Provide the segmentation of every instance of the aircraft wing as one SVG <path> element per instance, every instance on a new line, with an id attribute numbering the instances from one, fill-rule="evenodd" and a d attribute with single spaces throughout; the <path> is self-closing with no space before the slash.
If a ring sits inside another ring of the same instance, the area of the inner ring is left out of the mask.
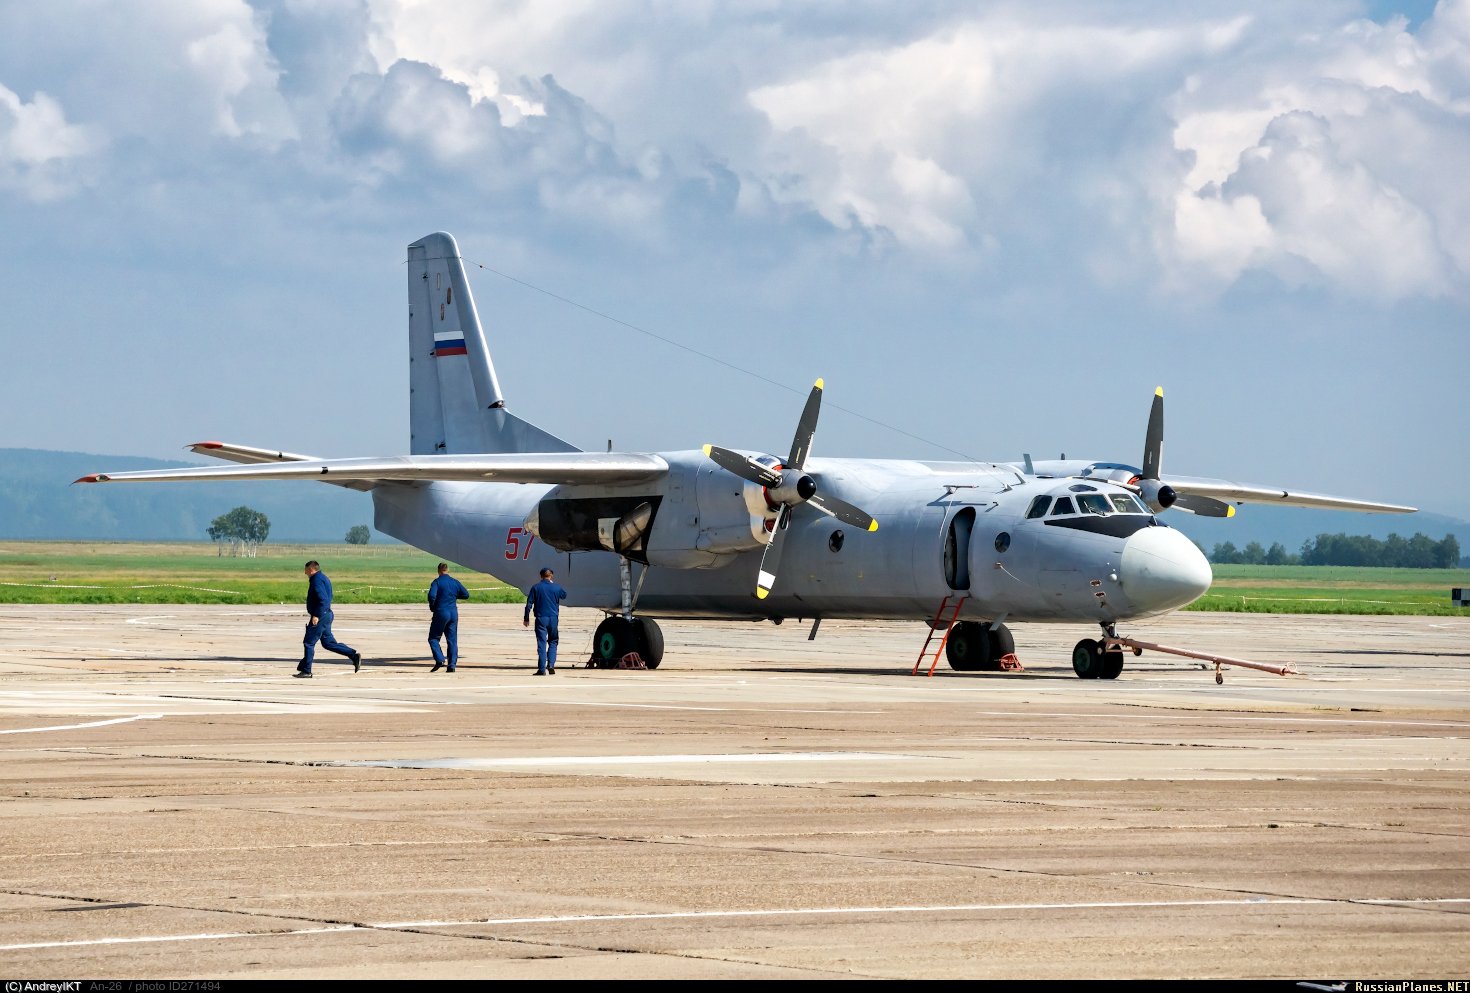
<path id="1" fill-rule="evenodd" d="M 238 462 L 262 453 L 273 461 L 239 465 L 89 474 L 75 481 L 84 483 L 234 480 L 250 479 L 305 480 L 345 484 L 358 483 L 437 481 L 462 481 L 559 484 L 631 482 L 658 478 L 668 471 L 668 463 L 657 455 L 575 452 L 539 454 L 442 455 L 336 459 L 294 459 L 285 453 L 272 453 L 235 446 L 226 446 Z"/>
<path id="2" fill-rule="evenodd" d="M 1171 475 L 1161 477 L 1160 482 L 1173 488 L 1178 495 L 1177 507 L 1205 516 L 1223 517 L 1233 515 L 1232 503 L 1249 503 L 1381 513 L 1411 513 L 1417 511 L 1414 507 L 1390 504 L 1241 483 L 1224 480 Z"/>

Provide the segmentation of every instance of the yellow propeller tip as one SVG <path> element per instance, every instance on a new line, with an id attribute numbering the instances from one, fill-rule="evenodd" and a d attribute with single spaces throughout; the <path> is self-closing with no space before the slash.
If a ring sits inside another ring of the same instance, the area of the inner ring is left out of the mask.
<path id="1" fill-rule="evenodd" d="M 870 532 L 876 532 L 879 526 L 877 520 L 872 520 L 867 530 Z"/>
<path id="2" fill-rule="evenodd" d="M 704 444 L 703 447 L 703 453 L 707 456 L 711 456 L 713 446 L 710 444 Z"/>
<path id="3" fill-rule="evenodd" d="M 819 377 L 815 382 L 814 387 L 817 389 L 824 389 L 824 379 Z"/>
<path id="4" fill-rule="evenodd" d="M 1162 398 L 1164 396 L 1164 392 L 1162 386 L 1158 386 L 1160 387 L 1156 387 L 1155 396 Z"/>
<path id="5" fill-rule="evenodd" d="M 761 587 L 757 587 L 756 592 L 757 599 L 764 599 L 768 597 L 770 591 Z"/>
<path id="6" fill-rule="evenodd" d="M 1236 508 L 1233 506 L 1228 506 L 1227 511 L 1225 516 L 1228 518 L 1234 517 L 1236 513 Z"/>

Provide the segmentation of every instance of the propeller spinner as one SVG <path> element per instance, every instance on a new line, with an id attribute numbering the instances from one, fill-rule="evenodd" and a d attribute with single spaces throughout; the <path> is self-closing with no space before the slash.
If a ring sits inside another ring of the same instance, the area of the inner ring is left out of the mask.
<path id="1" fill-rule="evenodd" d="M 795 506 L 806 504 L 851 526 L 875 532 L 879 524 L 870 515 L 840 498 L 819 492 L 817 481 L 803 471 L 817 424 L 824 381 L 818 378 L 807 400 L 792 443 L 790 454 L 785 462 L 772 465 L 719 446 L 705 445 L 702 450 L 716 464 L 737 476 L 765 488 L 767 501 L 778 508 L 772 539 L 763 552 L 755 595 L 763 600 L 772 591 L 782 552 L 783 541 L 790 515 Z"/>

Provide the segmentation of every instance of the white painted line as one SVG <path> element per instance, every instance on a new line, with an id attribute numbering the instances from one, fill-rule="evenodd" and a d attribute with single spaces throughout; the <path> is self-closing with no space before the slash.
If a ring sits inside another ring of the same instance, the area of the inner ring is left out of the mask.
<path id="1" fill-rule="evenodd" d="M 1070 910 L 1102 910 L 1197 907 L 1362 905 L 1367 906 L 1411 906 L 1470 904 L 1470 898 L 1385 898 L 1341 899 L 1249 897 L 1236 899 L 1062 903 L 969 904 L 954 905 L 843 907 L 670 912 L 660 913 L 552 916 L 451 921 L 427 920 L 324 927 L 294 930 L 122 937 L 0 945 L 0 952 L 49 948 L 245 938 L 262 938 L 377 930 L 399 930 L 428 928 L 598 922 L 809 916 Z"/>
<path id="2" fill-rule="evenodd" d="M 0 730 L 0 734 L 9 734 L 30 733 L 90 728 L 142 720 L 161 719 L 163 714 L 147 714 L 78 724 L 18 729 Z"/>
<path id="3" fill-rule="evenodd" d="M 212 940 L 252 937 L 277 937 L 281 936 L 370 930 L 353 925 L 281 931 L 248 932 L 107 938 L 15 944 L 0 946 L 0 952 L 49 948 L 157 942 Z"/>
<path id="4" fill-rule="evenodd" d="M 1091 714 L 1078 712 L 1066 713 L 980 711 L 974 712 L 981 716 L 1048 717 L 1072 717 L 1086 720 L 1103 719 L 1124 720 L 1171 719 L 1213 722 L 1217 721 L 1252 722 L 1315 723 L 1360 724 L 1364 725 L 1446 727 L 1470 730 L 1470 722 L 1433 722 L 1329 718 L 1309 716 L 1233 716 L 1206 714 L 1182 714 L 1170 711 L 1149 710 L 1148 712 L 1117 714 Z"/>
<path id="5" fill-rule="evenodd" d="M 1354 904 L 1378 906 L 1470 903 L 1470 898 L 1414 899 L 1342 899 L 1253 897 L 1236 899 L 1161 901 L 1127 901 L 1064 903 L 968 904 L 956 905 L 778 909 L 723 911 L 695 911 L 636 914 L 580 915 L 493 919 L 470 921 L 417 921 L 373 924 L 374 928 L 391 929 L 496 925 L 658 920 L 837 915 L 1062 910 L 1123 909 L 1227 906 L 1278 906 Z"/>
<path id="6" fill-rule="evenodd" d="M 441 768 L 478 769 L 589 765 L 602 766 L 686 764 L 768 763 L 822 761 L 909 761 L 920 756 L 892 753 L 848 752 L 793 752 L 779 753 L 559 756 L 474 759 L 363 760 L 341 763 L 348 766 L 400 768 Z"/>
<path id="7" fill-rule="evenodd" d="M 627 708 L 690 711 L 707 711 L 733 713 L 772 714 L 835 714 L 842 715 L 865 714 L 871 715 L 887 713 L 883 711 L 819 710 L 766 708 L 710 707 L 625 703 L 593 702 L 549 700 L 524 701 L 526 705 L 537 704 L 615 708 Z"/>

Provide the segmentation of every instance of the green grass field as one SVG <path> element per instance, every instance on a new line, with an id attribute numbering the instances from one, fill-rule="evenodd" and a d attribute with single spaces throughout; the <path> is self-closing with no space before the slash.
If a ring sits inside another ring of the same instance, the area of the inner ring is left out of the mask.
<path id="1" fill-rule="evenodd" d="M 0 603 L 296 603 L 304 597 L 305 581 L 300 568 L 307 559 L 318 559 L 332 580 L 337 603 L 420 603 L 435 572 L 436 558 L 404 545 L 266 545 L 255 558 L 220 557 L 211 543 L 46 542 L 0 542 Z M 1470 571 L 1328 567 L 1216 565 L 1214 587 L 1188 610 L 1243 612 L 1466 615 L 1470 609 L 1452 607 L 1449 592 L 1453 586 L 1470 587 Z M 487 575 L 453 568 L 478 601 L 520 602 L 522 594 Z"/>
<path id="2" fill-rule="evenodd" d="M 255 558 L 220 557 L 212 543 L 34 542 L 0 542 L 0 603 L 295 603 L 303 600 L 306 586 L 302 563 L 317 558 L 332 580 L 336 603 L 421 603 L 434 576 L 437 558 L 404 545 L 269 545 L 262 547 Z M 474 600 L 520 602 L 522 594 L 491 577 L 451 566 L 454 574 L 471 590 Z"/>
<path id="3" fill-rule="evenodd" d="M 1449 591 L 1456 586 L 1470 588 L 1470 569 L 1409 569 L 1358 567 L 1217 565 L 1213 567 L 1215 579 L 1210 591 L 1186 610 L 1279 613 L 1362 614 L 1470 615 L 1470 608 L 1453 607 Z"/>

